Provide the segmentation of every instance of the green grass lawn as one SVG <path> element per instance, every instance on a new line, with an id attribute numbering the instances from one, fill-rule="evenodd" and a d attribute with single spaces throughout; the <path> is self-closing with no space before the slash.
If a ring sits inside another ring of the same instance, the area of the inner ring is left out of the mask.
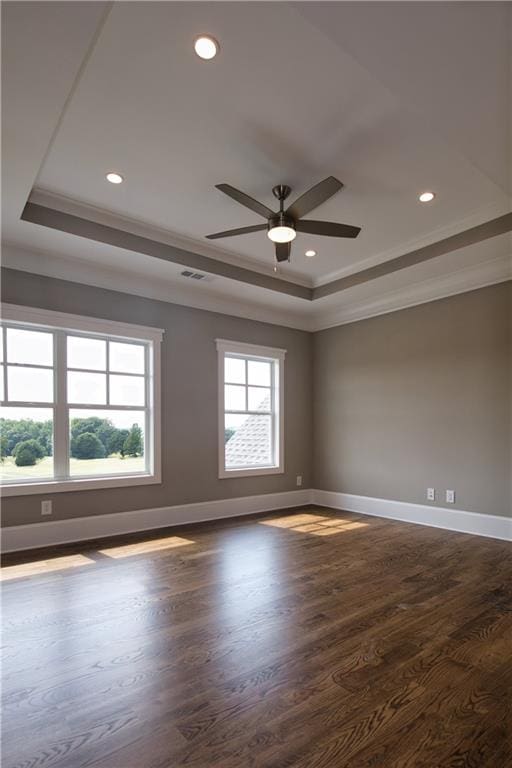
<path id="1" fill-rule="evenodd" d="M 127 474 L 146 471 L 144 457 L 129 457 L 122 459 L 118 455 L 106 458 L 85 460 L 70 458 L 70 476 Z M 53 457 L 46 457 L 39 461 L 34 466 L 18 467 L 14 464 L 14 457 L 7 457 L 4 462 L 0 462 L 0 478 L 3 483 L 23 479 L 47 479 L 53 477 Z"/>

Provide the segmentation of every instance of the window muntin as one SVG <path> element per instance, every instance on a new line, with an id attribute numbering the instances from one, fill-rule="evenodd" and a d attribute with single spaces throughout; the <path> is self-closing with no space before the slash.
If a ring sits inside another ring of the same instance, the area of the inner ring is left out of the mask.
<path id="1" fill-rule="evenodd" d="M 276 350 L 217 340 L 219 359 L 219 476 L 224 477 L 248 474 L 266 474 L 284 471 L 283 462 L 283 393 L 282 382 L 283 376 L 284 350 Z"/>
<path id="2" fill-rule="evenodd" d="M 154 409 L 155 405 L 154 341 L 116 338 L 103 333 L 86 333 L 5 322 L 0 328 L 0 381 L 2 438 L 2 460 L 0 464 L 0 485 L 13 487 L 50 480 L 57 484 L 78 478 L 121 478 L 130 476 L 155 477 L 157 437 Z M 71 422 L 89 417 L 95 408 L 96 426 L 101 419 L 110 429 L 112 442 L 103 441 L 103 449 L 92 439 L 91 458 L 79 459 L 73 455 L 72 445 Z M 51 447 L 45 444 L 44 456 L 25 466 L 17 466 L 12 443 L 18 437 L 16 421 L 28 421 L 28 427 L 21 436 L 32 440 L 32 434 L 51 432 Z M 121 435 L 111 435 L 117 431 L 130 437 L 126 452 L 120 446 Z M 116 453 L 107 453 L 109 446 L 116 444 Z"/>

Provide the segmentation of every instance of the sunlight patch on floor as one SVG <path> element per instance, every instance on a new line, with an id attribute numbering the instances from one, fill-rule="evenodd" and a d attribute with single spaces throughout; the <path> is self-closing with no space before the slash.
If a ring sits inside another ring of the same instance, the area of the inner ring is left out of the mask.
<path id="1" fill-rule="evenodd" d="M 300 513 L 302 514 L 289 515 L 279 518 L 274 518 L 266 520 L 260 521 L 261 524 L 282 528 L 292 528 L 298 525 L 312 523 L 318 523 L 319 520 L 326 520 L 327 518 L 311 513 Z"/>
<path id="2" fill-rule="evenodd" d="M 54 572 L 87 565 L 93 564 L 94 560 L 80 554 L 71 555 L 36 561 L 10 566 L 3 566 L 0 570 L 0 580 L 2 581 Z"/>
<path id="3" fill-rule="evenodd" d="M 157 539 L 115 547 L 105 548 L 98 551 L 99 553 L 114 559 L 118 559 L 147 553 L 190 545 L 195 543 L 194 541 L 175 536 L 172 536 L 161 539 Z"/>
<path id="4" fill-rule="evenodd" d="M 309 533 L 320 536 L 325 536 L 365 527 L 369 525 L 368 523 L 354 521 L 341 518 L 336 518 L 306 513 L 305 514 L 291 515 L 279 518 L 261 521 L 261 524 L 279 528 L 283 528 L 303 533 Z"/>

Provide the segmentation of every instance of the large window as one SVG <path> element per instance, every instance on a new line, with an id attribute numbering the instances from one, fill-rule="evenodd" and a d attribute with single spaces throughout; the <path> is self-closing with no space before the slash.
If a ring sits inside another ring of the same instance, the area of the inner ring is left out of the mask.
<path id="1" fill-rule="evenodd" d="M 159 330 L 8 305 L 4 307 L 1 327 L 0 394 L 2 408 L 0 416 L 0 479 L 4 494 L 35 493 L 47 490 L 65 490 L 160 482 L 159 433 L 159 350 L 161 334 Z"/>
<path id="2" fill-rule="evenodd" d="M 217 339 L 219 361 L 219 476 L 223 478 L 237 476 L 280 473 L 284 472 L 283 439 L 283 373 L 285 350 L 262 347 Z"/>

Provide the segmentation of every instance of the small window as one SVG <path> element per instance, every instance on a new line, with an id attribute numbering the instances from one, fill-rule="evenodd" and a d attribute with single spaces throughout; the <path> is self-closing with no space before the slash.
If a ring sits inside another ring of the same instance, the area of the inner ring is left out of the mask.
<path id="1" fill-rule="evenodd" d="M 243 344 L 217 339 L 219 362 L 219 477 L 224 478 L 237 476 L 282 473 L 284 469 L 283 447 L 284 443 L 283 384 L 283 373 L 285 350 Z"/>
<path id="2" fill-rule="evenodd" d="M 56 491 L 160 482 L 159 344 L 162 333 L 158 330 L 7 305 L 4 309 L 4 321 L 0 327 L 0 397 L 2 404 L 0 419 L 1 436 L 0 482 L 6 495 L 42 492 L 42 487 Z M 40 328 L 33 320 L 33 314 L 41 323 Z"/>

